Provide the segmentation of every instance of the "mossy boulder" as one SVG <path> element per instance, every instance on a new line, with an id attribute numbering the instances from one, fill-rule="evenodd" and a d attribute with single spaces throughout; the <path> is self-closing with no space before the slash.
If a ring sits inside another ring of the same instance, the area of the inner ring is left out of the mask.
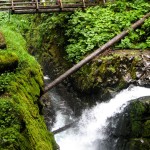
<path id="1" fill-rule="evenodd" d="M 150 148 L 150 140 L 148 139 L 142 138 L 138 138 L 136 139 L 135 137 L 134 139 L 130 139 L 130 140 L 127 144 L 125 150 L 149 150 Z"/>
<path id="2" fill-rule="evenodd" d="M 127 144 L 127 148 L 133 150 L 149 150 L 150 148 L 150 117 L 149 119 L 150 113 L 150 97 L 144 97 L 146 98 L 139 99 L 131 103 L 128 109 L 129 113 L 130 121 L 129 119 L 130 127 L 130 135 L 129 133 L 130 138 L 128 140 Z"/>
<path id="3" fill-rule="evenodd" d="M 6 44 L 5 39 L 1 31 L 0 33 L 0 49 L 2 49 L 6 48 Z"/>
<path id="4" fill-rule="evenodd" d="M 116 92 L 121 90 L 121 89 L 125 88 L 131 84 L 146 86 L 150 85 L 150 80 L 148 80 L 150 71 L 147 65 L 150 61 L 149 56 L 150 58 L 150 51 L 127 50 L 126 50 L 120 50 L 116 51 L 110 51 L 105 53 L 107 54 L 101 54 L 103 55 L 99 56 L 86 65 L 81 68 L 76 74 L 72 75 L 73 81 L 73 83 L 75 87 L 79 91 L 90 93 L 92 91 L 97 91 L 101 93 L 102 97 L 103 100 L 106 96 L 110 95 L 109 97 L 113 96 Z"/>
<path id="5" fill-rule="evenodd" d="M 123 149 L 126 150 L 149 150 L 150 148 L 150 104 L 150 98 L 148 95 L 147 97 L 137 98 L 139 99 L 132 100 L 124 110 L 122 113 L 116 115 L 114 118 L 110 118 L 109 130 L 107 131 L 110 135 L 111 140 L 114 142 L 112 139 L 117 139 L 119 138 L 118 142 L 116 144 L 116 148 L 115 150 Z M 115 127 L 114 125 L 115 123 Z"/>
<path id="6" fill-rule="evenodd" d="M 42 108 L 39 100 L 38 100 L 43 90 L 43 75 L 40 66 L 34 58 L 28 54 L 26 47 L 26 42 L 20 34 L 15 32 L 11 30 L 4 26 L 1 30 L 2 30 L 6 40 L 7 45 L 7 49 L 0 53 L 0 66 L 1 70 L 0 75 L 0 150 L 7 150 L 9 149 L 14 150 L 18 149 L 25 150 L 29 149 L 30 150 L 44 150 L 42 149 L 51 150 L 56 150 L 56 144 L 54 139 L 53 134 L 48 131 L 43 117 L 41 114 Z"/>

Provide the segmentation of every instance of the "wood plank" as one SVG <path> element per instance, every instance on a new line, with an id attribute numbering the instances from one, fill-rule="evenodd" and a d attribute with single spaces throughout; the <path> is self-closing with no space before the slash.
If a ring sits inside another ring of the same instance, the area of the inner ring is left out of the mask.
<path id="1" fill-rule="evenodd" d="M 39 6 L 39 9 L 51 9 L 56 8 L 60 8 L 60 6 L 58 5 L 51 5 L 47 6 Z"/>
<path id="2" fill-rule="evenodd" d="M 15 2 L 28 2 L 33 0 L 13 0 L 14 3 Z M 11 1 L 12 1 L 12 0 L 8 0 Z"/>
<path id="3" fill-rule="evenodd" d="M 63 8 L 79 8 L 83 7 L 83 4 L 63 4 Z"/>
<path id="4" fill-rule="evenodd" d="M 63 8 L 75 8 L 82 7 L 84 5 L 82 4 L 63 4 Z M 47 9 L 60 8 L 60 6 L 58 5 L 51 5 L 49 6 L 39 6 L 39 9 Z"/>
<path id="5" fill-rule="evenodd" d="M 37 9 L 39 10 L 34 9 L 22 10 L 15 10 L 10 12 L 13 14 L 30 14 L 39 13 L 43 13 L 58 12 L 71 12 L 76 11 L 74 10 L 78 8 L 66 8 L 62 9 L 60 8 L 56 8 L 54 9 Z"/>
<path id="6" fill-rule="evenodd" d="M 11 9 L 11 6 L 2 6 L 1 8 L 0 6 L 0 11 L 3 10 L 7 10 Z"/>
<path id="7" fill-rule="evenodd" d="M 1 6 L 11 5 L 11 3 L 0 3 L 0 7 Z"/>
<path id="8" fill-rule="evenodd" d="M 14 2 L 14 5 L 25 5 L 30 4 L 28 5 L 36 4 L 36 2 L 30 2 L 32 1 L 28 2 Z"/>
<path id="9" fill-rule="evenodd" d="M 32 9 L 36 9 L 36 6 L 14 6 L 14 9 L 17 10 Z"/>

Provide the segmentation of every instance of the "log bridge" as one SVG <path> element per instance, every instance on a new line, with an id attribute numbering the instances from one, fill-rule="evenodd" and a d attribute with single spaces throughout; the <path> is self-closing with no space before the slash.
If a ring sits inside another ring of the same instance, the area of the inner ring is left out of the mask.
<path id="1" fill-rule="evenodd" d="M 9 10 L 11 14 L 26 14 L 41 13 L 58 12 L 70 12 L 74 11 L 79 8 L 82 9 L 87 8 L 85 7 L 95 6 L 99 4 L 101 2 L 98 0 L 0 0 L 0 11 L 7 11 Z"/>

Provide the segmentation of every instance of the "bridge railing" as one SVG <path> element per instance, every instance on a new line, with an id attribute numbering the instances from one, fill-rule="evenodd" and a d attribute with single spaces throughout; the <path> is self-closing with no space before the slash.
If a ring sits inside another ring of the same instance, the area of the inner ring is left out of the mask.
<path id="1" fill-rule="evenodd" d="M 11 8 L 11 5 L 9 0 L 1 0 L 0 3 L 0 10 L 3 11 L 7 10 Z"/>
<path id="2" fill-rule="evenodd" d="M 82 8 L 90 6 L 94 6 L 98 4 L 101 1 L 99 0 L 1 0 L 0 3 L 0 11 L 7 10 L 11 10 L 13 12 L 21 10 L 33 12 L 34 9 L 34 12 L 47 11 L 53 10 L 54 11 L 58 11 L 58 9 L 62 9 L 67 8 L 71 11 L 72 10 L 75 8 Z"/>

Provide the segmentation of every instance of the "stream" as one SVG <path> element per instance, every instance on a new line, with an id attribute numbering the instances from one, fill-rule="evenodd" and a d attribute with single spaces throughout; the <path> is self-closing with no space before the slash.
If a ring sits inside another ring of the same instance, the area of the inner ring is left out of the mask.
<path id="1" fill-rule="evenodd" d="M 65 101 L 65 99 L 61 97 L 55 88 L 49 92 L 49 96 L 52 101 L 53 106 L 55 110 L 55 122 L 53 125 L 52 130 L 55 130 L 78 119 L 77 123 L 72 127 L 68 129 L 67 130 L 55 135 L 56 142 L 57 142 L 60 147 L 60 150 L 110 150 L 111 148 L 107 141 L 108 136 L 105 131 L 107 129 L 107 125 L 109 124 L 108 118 L 115 116 L 115 114 L 120 113 L 122 112 L 127 105 L 129 101 L 137 98 L 146 96 L 150 96 L 150 88 L 139 87 L 135 87 L 133 86 L 123 90 L 119 93 L 113 98 L 106 102 L 98 103 L 94 106 L 92 108 L 88 108 L 84 110 L 79 118 L 76 118 L 73 112 L 69 107 Z"/>

